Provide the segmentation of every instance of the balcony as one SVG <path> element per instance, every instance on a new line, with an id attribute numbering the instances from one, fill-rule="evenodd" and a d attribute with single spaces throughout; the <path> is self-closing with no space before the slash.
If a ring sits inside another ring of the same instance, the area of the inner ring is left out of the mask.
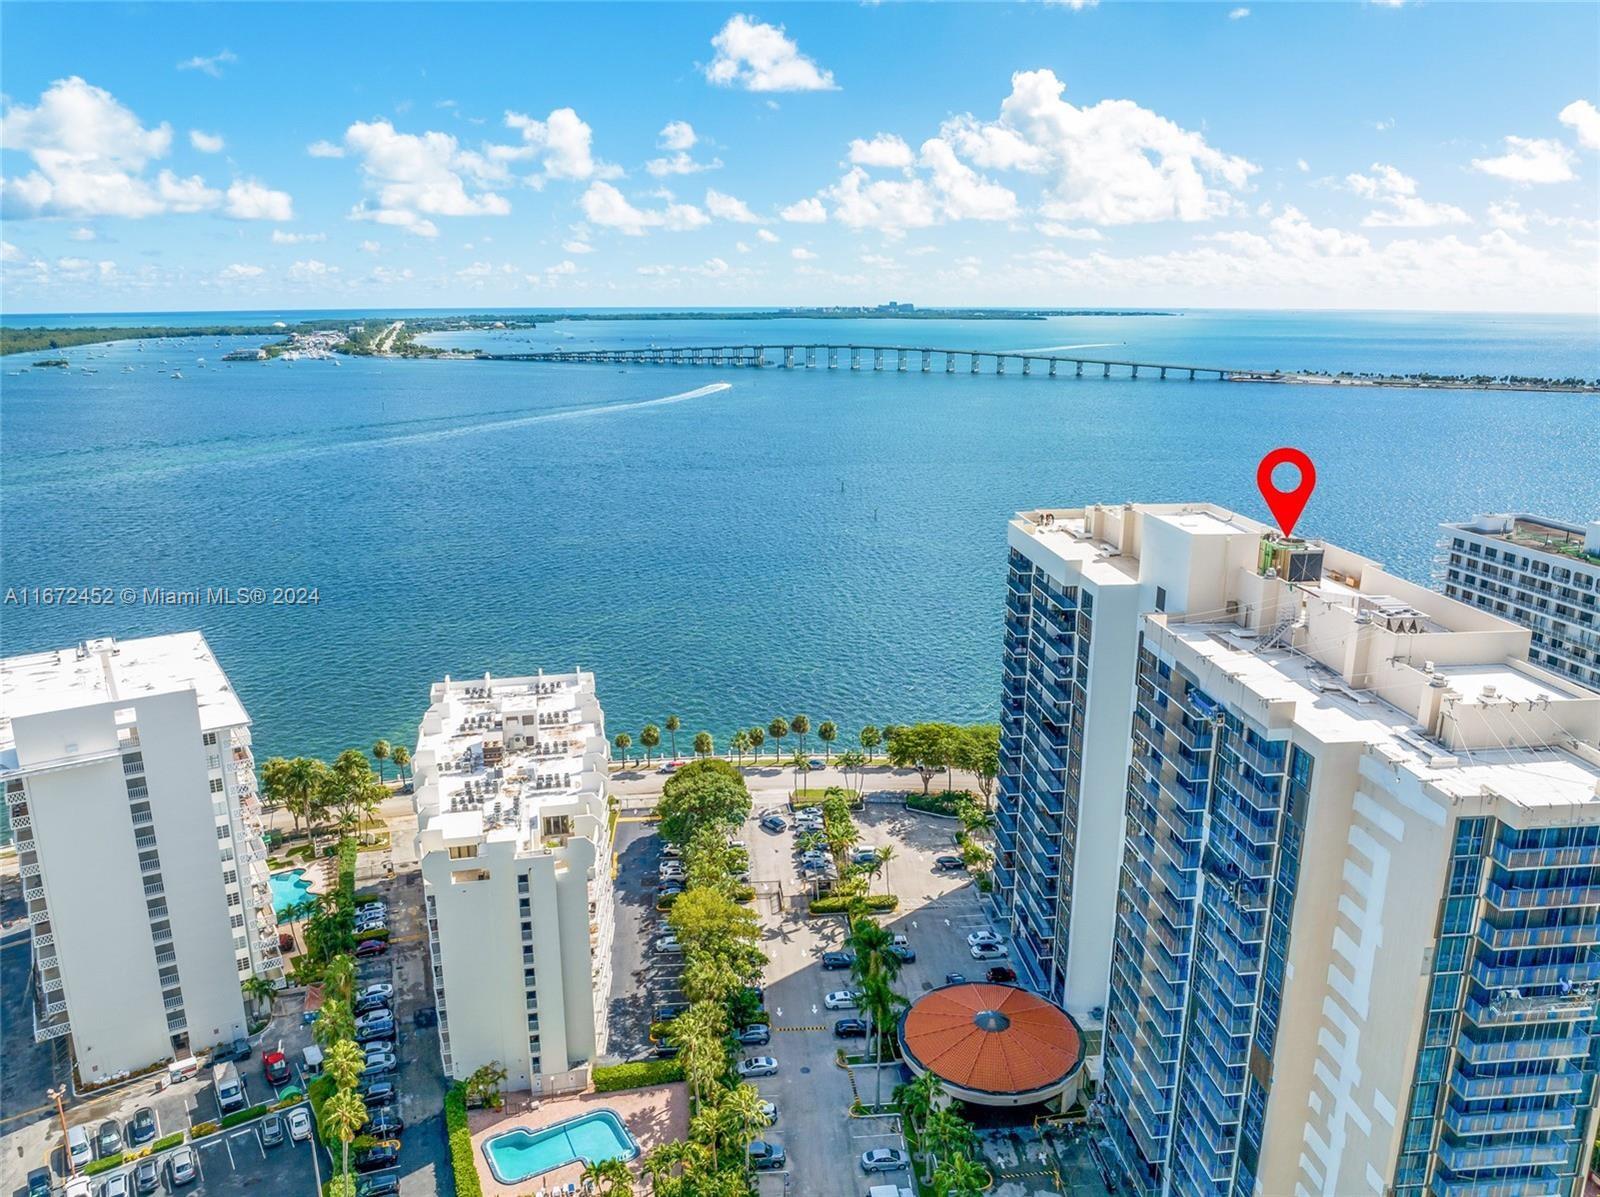
<path id="1" fill-rule="evenodd" d="M 1600 924 L 1592 923 L 1546 927 L 1497 928 L 1486 921 L 1480 924 L 1478 935 L 1480 940 L 1490 948 L 1499 951 L 1533 948 L 1569 947 L 1600 944 Z"/>
<path id="2" fill-rule="evenodd" d="M 1586 1055 L 1592 1042 L 1588 1034 L 1571 1035 L 1537 1039 L 1479 1042 L 1464 1036 L 1459 1043 L 1460 1054 L 1469 1063 L 1478 1066 L 1528 1060 L 1570 1058 Z"/>
<path id="3" fill-rule="evenodd" d="M 1481 958 L 1474 962 L 1472 975 L 1478 984 L 1491 991 L 1516 990 L 1543 987 L 1573 986 L 1600 981 L 1600 961 L 1521 967 L 1508 966 L 1494 967 L 1487 964 Z"/>
<path id="4" fill-rule="evenodd" d="M 1494 860 L 1505 867 L 1514 870 L 1571 867 L 1600 867 L 1600 845 L 1581 845 L 1546 848 L 1512 848 L 1497 840 L 1494 846 L 1492 854 Z"/>
<path id="5" fill-rule="evenodd" d="M 1564 1102 L 1547 1109 L 1481 1113 L 1469 1113 L 1447 1104 L 1442 1114 L 1446 1128 L 1457 1137 L 1545 1131 L 1572 1132 L 1577 1128 L 1579 1117 L 1577 1108 L 1572 1102 Z"/>
<path id="6" fill-rule="evenodd" d="M 1503 1076 L 1465 1077 L 1457 1070 L 1451 1070 L 1448 1083 L 1462 1098 L 1469 1101 L 1488 1100 L 1505 1100 L 1522 1097 L 1551 1097 L 1582 1093 L 1586 1086 L 1586 1074 L 1581 1068 L 1565 1067 L 1551 1073 L 1525 1076 Z"/>
<path id="7" fill-rule="evenodd" d="M 1510 889 L 1492 882 L 1486 886 L 1485 899 L 1502 910 L 1588 906 L 1600 906 L 1600 885 L 1578 886 L 1520 887 Z"/>
<path id="8" fill-rule="evenodd" d="M 1438 1149 L 1439 1160 L 1447 1167 L 1456 1172 L 1521 1167 L 1558 1166 L 1568 1161 L 1572 1154 L 1572 1149 L 1564 1145 L 1546 1144 L 1533 1144 L 1498 1146 L 1468 1146 L 1441 1142 Z"/>

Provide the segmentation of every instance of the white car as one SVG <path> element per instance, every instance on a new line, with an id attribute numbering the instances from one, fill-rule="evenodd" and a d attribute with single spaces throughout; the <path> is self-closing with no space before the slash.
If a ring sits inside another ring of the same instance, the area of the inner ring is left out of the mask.
<path id="1" fill-rule="evenodd" d="M 970 933 L 967 937 L 968 947 L 975 947 L 981 944 L 1000 945 L 1004 943 L 1004 938 L 991 929 L 984 928 Z"/>
<path id="2" fill-rule="evenodd" d="M 397 1056 L 392 1051 L 383 1050 L 369 1053 L 366 1057 L 364 1074 L 370 1076 L 381 1075 L 394 1072 L 398 1065 Z"/>
<path id="3" fill-rule="evenodd" d="M 740 1061 L 736 1066 L 736 1072 L 742 1079 L 775 1075 L 778 1071 L 778 1062 L 771 1056 L 757 1056 Z"/>
<path id="4" fill-rule="evenodd" d="M 758 1109 L 765 1121 L 765 1126 L 775 1125 L 778 1120 L 778 1108 L 775 1102 L 768 1100 L 763 1100 L 758 1103 Z"/>
<path id="5" fill-rule="evenodd" d="M 825 998 L 825 1008 L 832 1010 L 856 1009 L 858 993 L 853 990 L 830 991 Z"/>
<path id="6" fill-rule="evenodd" d="M 870 1173 L 893 1171 L 907 1168 L 909 1164 L 909 1155 L 905 1151 L 889 1148 L 874 1148 L 863 1153 L 860 1158 L 860 1166 L 863 1172 Z"/>
<path id="7" fill-rule="evenodd" d="M 994 960 L 1004 958 L 1009 954 L 1004 946 L 990 943 L 982 943 L 971 946 L 970 953 L 974 960 Z"/>
<path id="8" fill-rule="evenodd" d="M 287 1120 L 290 1137 L 294 1142 L 302 1142 L 307 1140 L 311 1137 L 313 1128 L 310 1113 L 305 1105 L 293 1107 L 288 1113 Z"/>
<path id="9" fill-rule="evenodd" d="M 98 1197 L 131 1197 L 128 1175 L 126 1172 L 117 1172 L 109 1177 L 100 1188 Z"/>
<path id="10" fill-rule="evenodd" d="M 682 945 L 675 935 L 665 935 L 654 942 L 654 952 L 666 954 L 677 954 L 683 951 Z"/>
<path id="11" fill-rule="evenodd" d="M 388 999 L 393 997 L 394 987 L 391 983 L 377 982 L 366 985 L 357 991 L 355 997 L 357 1001 L 370 998 L 381 998 Z"/>

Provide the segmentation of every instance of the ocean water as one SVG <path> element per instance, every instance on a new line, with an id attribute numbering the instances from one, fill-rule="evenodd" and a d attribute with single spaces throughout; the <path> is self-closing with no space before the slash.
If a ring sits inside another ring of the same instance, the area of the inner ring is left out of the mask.
<path id="1" fill-rule="evenodd" d="M 1440 521 L 1511 508 L 1587 520 L 1600 511 L 1600 405 L 1593 396 L 1309 387 L 953 374 L 839 372 L 379 360 L 222 365 L 234 339 L 68 349 L 71 371 L 23 370 L 31 354 L 0 361 L 0 565 L 3 587 L 315 587 L 314 606 L 0 606 L 0 648 L 8 655 L 82 641 L 201 627 L 254 718 L 257 754 L 332 753 L 382 737 L 408 743 L 438 677 L 581 667 L 595 671 L 611 734 L 679 713 L 686 731 L 731 729 L 801 711 L 846 727 L 922 718 L 987 719 L 997 716 L 1006 520 L 1020 508 L 1102 501 L 1214 501 L 1265 518 L 1253 472 L 1265 451 L 1290 443 L 1314 457 L 1320 481 L 1300 526 L 1428 582 Z M 1017 349 L 1097 345 L 1082 354 L 1222 366 L 1600 376 L 1600 336 L 1591 317 L 1189 313 L 1176 317 L 1068 317 L 1039 322 L 865 321 L 553 322 L 532 330 L 435 338 L 492 347 L 823 342 Z"/>

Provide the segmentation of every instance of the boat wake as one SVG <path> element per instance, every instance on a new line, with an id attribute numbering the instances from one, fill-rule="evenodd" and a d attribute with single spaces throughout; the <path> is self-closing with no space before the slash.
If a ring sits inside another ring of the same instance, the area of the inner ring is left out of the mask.
<path id="1" fill-rule="evenodd" d="M 1112 342 L 1110 343 L 1101 343 L 1066 345 L 1043 347 L 1034 347 L 993 351 L 1008 354 L 1045 354 L 1057 352 L 1120 347 L 1126 342 Z"/>

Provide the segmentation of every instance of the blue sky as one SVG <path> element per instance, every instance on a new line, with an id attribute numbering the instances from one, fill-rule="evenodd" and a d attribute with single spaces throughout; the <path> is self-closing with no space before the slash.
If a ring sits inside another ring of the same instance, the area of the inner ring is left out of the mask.
<path id="1" fill-rule="evenodd" d="M 1594 311 L 1599 293 L 1600 7 L 1589 4 L 1320 3 L 1128 4 L 517 5 L 93 5 L 6 3 L 2 9 L 4 306 L 10 312 L 358 307 L 828 304 L 906 299 L 921 303 Z"/>

